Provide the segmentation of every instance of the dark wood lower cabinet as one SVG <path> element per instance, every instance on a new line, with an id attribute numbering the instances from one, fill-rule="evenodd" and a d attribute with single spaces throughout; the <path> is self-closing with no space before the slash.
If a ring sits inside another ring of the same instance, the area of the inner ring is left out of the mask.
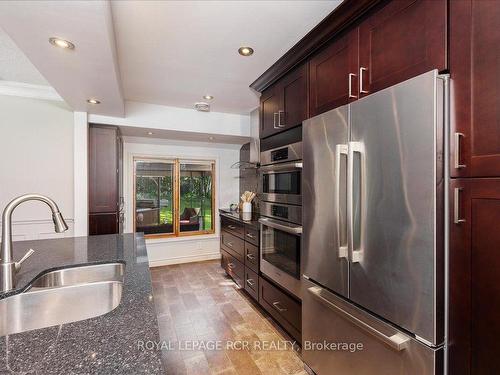
<path id="1" fill-rule="evenodd" d="M 119 224 L 118 217 L 116 213 L 105 213 L 103 214 L 89 214 L 89 235 L 93 235 L 114 234 L 119 232 Z"/>
<path id="2" fill-rule="evenodd" d="M 449 275 L 450 279 L 449 316 L 449 374 L 457 375 L 464 374 L 500 374 L 500 358 L 498 351 L 500 332 L 500 284 L 499 280 L 500 268 L 500 178 L 488 179 L 457 179 L 451 181 L 450 204 L 450 266 Z"/>

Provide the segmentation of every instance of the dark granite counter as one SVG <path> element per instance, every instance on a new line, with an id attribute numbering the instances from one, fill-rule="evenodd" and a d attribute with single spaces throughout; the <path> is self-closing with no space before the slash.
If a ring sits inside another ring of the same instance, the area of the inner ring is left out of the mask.
<path id="1" fill-rule="evenodd" d="M 255 228 L 255 229 L 259 229 L 259 222 L 258 224 L 259 214 L 257 213 L 252 213 L 251 218 L 251 220 L 245 220 L 242 212 L 236 211 L 232 211 L 229 209 L 219 209 L 219 214 L 222 216 L 228 217 L 230 218 L 246 224 Z"/>
<path id="2" fill-rule="evenodd" d="M 158 326 L 154 303 L 152 299 L 151 280 L 145 243 L 142 234 L 124 234 L 18 242 L 14 243 L 14 258 L 19 260 L 30 247 L 36 251 L 23 265 L 17 277 L 17 293 L 27 288 L 31 281 L 46 270 L 71 266 L 78 264 L 95 264 L 113 261 L 126 261 L 123 292 L 120 305 L 112 311 L 102 316 L 77 322 L 0 337 L 0 374 L 163 374 L 160 351 L 139 349 L 138 342 L 159 341 Z M 0 298 L 6 297 L 0 294 Z"/>

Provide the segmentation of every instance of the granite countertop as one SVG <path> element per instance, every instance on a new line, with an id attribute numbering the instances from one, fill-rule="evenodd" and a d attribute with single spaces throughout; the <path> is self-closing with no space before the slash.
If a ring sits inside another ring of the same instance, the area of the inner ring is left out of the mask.
<path id="1" fill-rule="evenodd" d="M 244 223 L 257 229 L 259 229 L 259 222 L 258 224 L 259 214 L 257 213 L 252 213 L 251 218 L 251 220 L 245 220 L 242 212 L 238 211 L 233 211 L 228 208 L 226 209 L 219 209 L 219 214 L 221 215 L 238 221 Z"/>
<path id="2" fill-rule="evenodd" d="M 162 374 L 161 351 L 151 350 L 139 350 L 138 342 L 159 341 L 158 323 L 152 294 L 151 281 L 145 242 L 142 234 L 124 234 L 14 242 L 14 259 L 20 259 L 30 247 L 36 251 L 23 265 L 17 277 L 17 293 L 27 288 L 32 280 L 49 269 L 68 267 L 77 264 L 95 264 L 113 261 L 122 261 L 126 263 L 122 296 L 120 305 L 112 311 L 102 316 L 72 323 L 56 326 L 0 337 L 0 374 Z M 5 298 L 5 294 L 0 294 L 0 298 Z"/>

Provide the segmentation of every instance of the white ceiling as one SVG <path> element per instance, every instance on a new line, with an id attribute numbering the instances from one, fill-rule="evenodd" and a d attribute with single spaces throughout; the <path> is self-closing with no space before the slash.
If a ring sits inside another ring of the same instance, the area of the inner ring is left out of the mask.
<path id="1" fill-rule="evenodd" d="M 341 0 L 305 1 L 110 1 L 105 0 L 19 1 L 0 1 L 0 25 L 35 66 L 34 71 L 25 57 L 13 48 L 11 41 L 0 34 L 0 79 L 21 80 L 32 83 L 46 84 L 44 77 L 74 110 L 112 116 L 124 116 L 124 100 L 189 108 L 205 94 L 213 95 L 212 112 L 247 113 L 258 105 L 258 97 L 248 86 L 252 82 L 337 6 Z M 72 41 L 76 46 L 74 51 L 56 49 L 48 43 L 48 37 L 58 36 Z M 256 49 L 252 57 L 241 57 L 236 50 L 245 44 Z M 85 100 L 94 96 L 103 102 L 98 106 L 88 106 Z"/>
<path id="2" fill-rule="evenodd" d="M 202 96 L 207 93 L 216 97 L 211 103 L 213 111 L 236 113 L 248 113 L 258 105 L 258 97 L 248 86 L 338 5 L 342 1 L 307 1 L 111 1 L 123 91 L 126 100 L 191 108 L 196 101 L 203 101 Z M 256 52 L 250 57 L 241 57 L 236 50 L 241 46 L 252 46 Z"/>
<path id="3" fill-rule="evenodd" d="M 37 85 L 50 85 L 24 54 L 15 44 L 7 34 L 0 27 L 0 80 L 7 81 L 19 82 Z"/>

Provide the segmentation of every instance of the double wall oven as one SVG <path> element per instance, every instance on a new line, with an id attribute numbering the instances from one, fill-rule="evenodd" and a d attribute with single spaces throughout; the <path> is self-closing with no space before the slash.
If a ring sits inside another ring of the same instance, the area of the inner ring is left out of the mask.
<path id="1" fill-rule="evenodd" d="M 261 153 L 262 201 L 260 206 L 261 246 L 261 270 L 263 274 L 297 297 L 301 298 L 301 288 L 300 279 L 302 219 L 302 200 L 301 187 L 302 165 L 302 142 L 297 142 L 284 146 L 271 149 Z"/>

